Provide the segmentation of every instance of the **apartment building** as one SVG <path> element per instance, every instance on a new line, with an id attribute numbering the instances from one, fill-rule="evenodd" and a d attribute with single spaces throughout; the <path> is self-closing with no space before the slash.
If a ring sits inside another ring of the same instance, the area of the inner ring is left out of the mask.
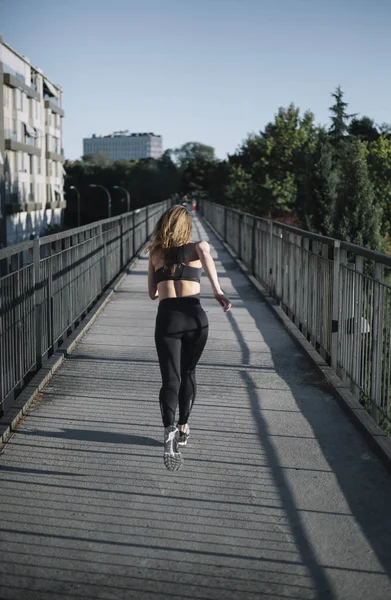
<path id="1" fill-rule="evenodd" d="M 61 223 L 65 206 L 63 187 L 64 178 L 62 140 L 62 120 L 64 112 L 61 106 L 62 90 L 48 79 L 39 68 L 32 66 L 29 59 L 12 49 L 0 36 L 0 230 L 0 248 L 28 239 L 47 230 L 47 226 Z"/>
<path id="2" fill-rule="evenodd" d="M 151 133 L 131 133 L 127 130 L 123 131 L 118 131 L 105 136 L 93 134 L 92 137 L 83 139 L 83 155 L 100 154 L 104 154 L 108 159 L 113 161 L 120 160 L 127 160 L 132 161 L 141 159 L 152 158 L 159 159 L 162 155 L 162 136 Z"/>

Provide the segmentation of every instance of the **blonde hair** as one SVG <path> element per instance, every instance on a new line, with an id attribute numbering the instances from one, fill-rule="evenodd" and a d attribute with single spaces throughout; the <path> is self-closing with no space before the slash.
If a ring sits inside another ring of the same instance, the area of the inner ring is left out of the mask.
<path id="1" fill-rule="evenodd" d="M 188 210 L 182 206 L 173 206 L 162 215 L 157 223 L 153 232 L 152 240 L 148 248 L 150 255 L 157 251 L 163 255 L 164 265 L 181 262 L 179 259 L 179 248 L 184 246 L 190 241 L 192 232 L 192 218 Z"/>

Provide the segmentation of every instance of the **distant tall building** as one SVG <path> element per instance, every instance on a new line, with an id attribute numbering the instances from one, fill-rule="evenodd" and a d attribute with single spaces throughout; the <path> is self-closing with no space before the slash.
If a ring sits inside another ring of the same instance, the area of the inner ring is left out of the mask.
<path id="1" fill-rule="evenodd" d="M 39 68 L 33 67 L 28 59 L 11 48 L 0 35 L 0 247 L 28 239 L 33 235 L 42 233 L 48 224 L 60 224 L 65 206 L 63 188 L 64 171 L 62 164 L 64 160 L 62 145 L 62 120 L 64 113 L 61 107 L 62 89 L 50 81 Z"/>
<path id="2" fill-rule="evenodd" d="M 114 132 L 112 134 L 104 136 L 93 134 L 91 138 L 83 138 L 83 155 L 89 155 L 99 153 L 105 155 L 108 159 L 113 161 L 120 160 L 127 160 L 131 161 L 140 159 L 151 158 L 157 159 L 161 157 L 163 152 L 162 147 L 162 136 L 151 133 L 131 133 L 127 130 Z"/>

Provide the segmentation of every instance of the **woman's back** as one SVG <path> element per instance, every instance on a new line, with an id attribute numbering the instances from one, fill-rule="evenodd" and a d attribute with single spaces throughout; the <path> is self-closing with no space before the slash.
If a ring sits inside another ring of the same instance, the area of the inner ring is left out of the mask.
<path id="1" fill-rule="evenodd" d="M 194 296 L 200 294 L 200 279 L 202 271 L 202 265 L 197 253 L 195 243 L 191 242 L 182 246 L 172 249 L 172 259 L 166 262 L 163 253 L 157 248 L 151 256 L 151 262 L 154 269 L 160 300 L 179 297 Z"/>

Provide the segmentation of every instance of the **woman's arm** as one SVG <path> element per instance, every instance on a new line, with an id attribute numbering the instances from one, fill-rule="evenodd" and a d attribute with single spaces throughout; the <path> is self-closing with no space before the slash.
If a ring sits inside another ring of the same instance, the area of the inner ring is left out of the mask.
<path id="1" fill-rule="evenodd" d="M 232 306 L 230 302 L 221 289 L 219 282 L 215 264 L 210 252 L 210 247 L 207 241 L 202 241 L 195 245 L 197 255 L 202 264 L 203 269 L 207 276 L 211 284 L 214 295 L 216 299 L 224 309 L 226 313 Z"/>
<path id="2" fill-rule="evenodd" d="M 155 270 L 152 263 L 151 258 L 151 256 L 149 256 L 148 271 L 148 289 L 149 295 L 152 300 L 156 299 L 158 296 L 157 286 L 155 274 Z"/>

